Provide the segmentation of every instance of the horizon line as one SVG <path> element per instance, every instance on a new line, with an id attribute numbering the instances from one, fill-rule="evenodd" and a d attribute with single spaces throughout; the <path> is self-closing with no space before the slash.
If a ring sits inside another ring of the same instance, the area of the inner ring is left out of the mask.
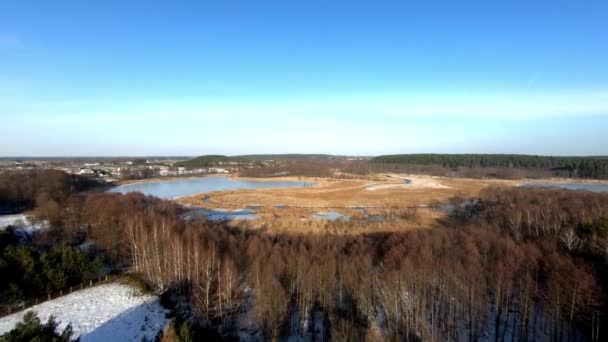
<path id="1" fill-rule="evenodd" d="M 100 158 L 116 158 L 120 159 L 125 158 L 194 158 L 206 156 L 243 157 L 241 156 L 274 156 L 297 155 L 305 156 L 322 155 L 336 157 L 347 157 L 370 158 L 382 156 L 413 155 L 481 155 L 504 156 L 512 155 L 517 156 L 555 157 L 604 157 L 608 158 L 608 154 L 563 155 L 536 154 L 516 153 L 450 153 L 428 152 L 421 152 L 417 153 L 392 153 L 373 155 L 354 155 L 342 154 L 320 153 L 258 153 L 236 154 L 217 154 L 211 153 L 195 155 L 106 155 L 92 155 L 88 156 L 82 155 L 46 155 L 12 156 L 0 156 L 0 160 L 44 158 L 55 159 L 62 159 L 81 158 L 85 159 Z"/>

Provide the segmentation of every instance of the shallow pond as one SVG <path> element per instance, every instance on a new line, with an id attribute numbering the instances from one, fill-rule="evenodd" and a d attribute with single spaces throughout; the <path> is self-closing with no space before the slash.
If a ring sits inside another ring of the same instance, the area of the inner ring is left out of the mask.
<path id="1" fill-rule="evenodd" d="M 318 183 L 301 181 L 267 180 L 262 181 L 236 180 L 221 176 L 206 177 L 172 180 L 136 183 L 119 186 L 108 190 L 111 192 L 118 192 L 122 193 L 137 192 L 162 198 L 167 199 L 215 191 L 221 191 L 241 189 L 257 189 L 280 188 L 292 188 L 316 186 Z"/>
<path id="2" fill-rule="evenodd" d="M 250 209 L 243 209 L 235 210 L 231 211 L 223 209 L 213 209 L 195 208 L 181 216 L 185 220 L 190 220 L 196 217 L 204 216 L 210 221 L 238 220 L 251 220 L 260 218 L 260 216 L 256 214 Z"/>
<path id="3" fill-rule="evenodd" d="M 547 187 L 567 189 L 568 190 L 583 190 L 595 192 L 608 192 L 608 184 L 588 183 L 569 183 L 547 182 L 528 182 L 520 184 L 523 186 Z"/>
<path id="4" fill-rule="evenodd" d="M 384 215 L 370 215 L 365 207 L 352 207 L 351 209 L 355 211 L 361 212 L 364 216 L 362 220 L 364 221 L 371 222 L 380 222 L 384 221 Z"/>
<path id="5" fill-rule="evenodd" d="M 313 214 L 313 219 L 329 220 L 332 221 L 340 219 L 348 221 L 349 219 L 350 221 L 350 215 L 343 214 L 335 211 L 329 211 L 327 212 L 321 212 Z"/>

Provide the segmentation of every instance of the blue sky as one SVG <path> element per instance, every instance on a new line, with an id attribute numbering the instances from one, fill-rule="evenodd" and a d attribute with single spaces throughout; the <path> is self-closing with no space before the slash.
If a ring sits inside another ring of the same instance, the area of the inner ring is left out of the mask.
<path id="1" fill-rule="evenodd" d="M 0 116 L 3 128 L 0 137 L 0 156 L 89 155 L 179 155 L 261 153 L 328 153 L 358 155 L 431 152 L 452 153 L 519 153 L 561 155 L 608 155 L 608 2 L 604 1 L 278 1 L 53 1 L 3 0 L 0 4 Z"/>

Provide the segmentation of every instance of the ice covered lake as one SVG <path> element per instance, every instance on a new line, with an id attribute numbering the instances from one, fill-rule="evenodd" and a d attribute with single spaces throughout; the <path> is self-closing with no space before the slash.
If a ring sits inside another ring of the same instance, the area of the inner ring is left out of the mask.
<path id="1" fill-rule="evenodd" d="M 274 180 L 263 180 L 257 181 L 232 179 L 224 176 L 206 177 L 161 181 L 143 182 L 124 185 L 113 188 L 109 191 L 122 193 L 139 192 L 165 199 L 169 199 L 202 193 L 216 191 L 223 191 L 241 189 L 258 189 L 281 188 L 292 188 L 316 186 L 318 183 L 310 182 L 296 181 Z"/>
<path id="2" fill-rule="evenodd" d="M 570 183 L 548 182 L 527 182 L 520 184 L 523 186 L 546 187 L 567 189 L 568 190 L 576 190 L 580 191 L 582 190 L 596 192 L 608 192 L 608 184 L 594 183 Z"/>

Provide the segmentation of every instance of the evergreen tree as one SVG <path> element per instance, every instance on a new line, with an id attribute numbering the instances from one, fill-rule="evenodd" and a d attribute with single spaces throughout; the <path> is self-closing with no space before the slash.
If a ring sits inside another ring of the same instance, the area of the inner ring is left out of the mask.
<path id="1" fill-rule="evenodd" d="M 25 314 L 22 322 L 17 323 L 14 329 L 0 336 L 0 342 L 19 342 L 26 341 L 49 342 L 56 342 L 71 341 L 73 332 L 70 324 L 60 333 L 56 332 L 58 324 L 55 321 L 53 316 L 49 317 L 46 323 L 42 324 L 35 312 L 30 311 Z"/>

